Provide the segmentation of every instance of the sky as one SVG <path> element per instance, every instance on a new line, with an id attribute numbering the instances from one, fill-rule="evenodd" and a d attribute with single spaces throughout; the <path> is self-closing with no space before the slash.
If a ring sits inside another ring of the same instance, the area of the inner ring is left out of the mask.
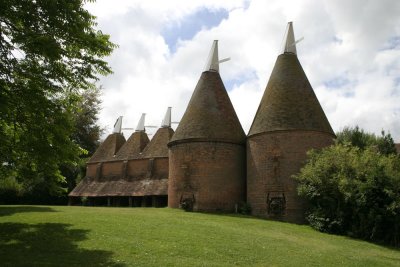
<path id="1" fill-rule="evenodd" d="M 305 38 L 297 46 L 297 55 L 334 131 L 337 132 L 348 126 L 353 127 L 357 125 L 369 132 L 380 134 L 382 130 L 390 132 L 396 142 L 400 142 L 400 1 L 394 0 L 298 0 L 294 1 L 282 0 L 254 0 L 248 1 L 240 0 L 220 1 L 216 0 L 166 1 L 98 0 L 94 3 L 87 3 L 85 7 L 97 18 L 97 28 L 110 35 L 111 41 L 119 46 L 107 60 L 115 73 L 100 78 L 99 85 L 103 86 L 102 109 L 99 116 L 99 124 L 106 129 L 105 135 L 110 134 L 118 116 L 123 116 L 123 128 L 135 128 L 142 113 L 146 113 L 146 125 L 159 127 L 168 107 L 172 106 L 172 120 L 178 123 L 183 115 L 194 89 L 205 66 L 213 40 L 219 40 L 219 59 L 229 57 L 232 59 L 220 65 L 220 74 L 245 132 L 249 130 L 277 57 L 282 52 L 283 38 L 288 21 L 293 21 L 295 39 Z M 147 132 L 151 135 L 156 128 L 147 127 Z M 125 129 L 124 133 L 127 138 L 133 132 Z"/>

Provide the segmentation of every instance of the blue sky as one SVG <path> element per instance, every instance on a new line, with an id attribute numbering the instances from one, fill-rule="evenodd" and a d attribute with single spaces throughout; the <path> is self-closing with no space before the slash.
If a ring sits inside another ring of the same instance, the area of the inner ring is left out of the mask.
<path id="1" fill-rule="evenodd" d="M 195 35 L 197 33 L 202 30 L 206 30 L 219 25 L 222 20 L 228 18 L 229 13 L 226 9 L 211 10 L 207 8 L 203 7 L 184 17 L 179 21 L 174 21 L 164 26 L 161 32 L 161 36 L 162 35 L 171 52 L 174 53 L 176 52 L 177 44 L 178 40 L 191 40 Z"/>

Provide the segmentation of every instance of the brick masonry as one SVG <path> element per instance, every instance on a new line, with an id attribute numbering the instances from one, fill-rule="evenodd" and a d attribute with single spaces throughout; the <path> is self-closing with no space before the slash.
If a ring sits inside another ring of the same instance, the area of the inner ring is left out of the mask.
<path id="1" fill-rule="evenodd" d="M 193 211 L 210 211 L 233 212 L 237 203 L 245 201 L 245 147 L 242 145 L 218 142 L 191 142 L 187 143 L 181 143 L 170 147 L 169 160 L 169 177 L 168 200 L 168 206 L 172 208 L 179 208 L 181 200 L 185 198 L 194 198 Z"/>
<path id="2" fill-rule="evenodd" d="M 306 161 L 306 152 L 313 148 L 317 149 L 332 145 L 334 136 L 328 133 L 312 131 L 293 130 L 295 131 L 279 131 L 266 133 L 252 136 L 247 139 L 247 200 L 252 209 L 252 215 L 291 222 L 300 223 L 304 223 L 304 217 L 305 203 L 298 195 L 296 189 L 297 183 L 291 176 L 297 174 Z M 285 207 L 281 213 L 274 214 L 269 205 L 274 199 L 284 199 Z"/>

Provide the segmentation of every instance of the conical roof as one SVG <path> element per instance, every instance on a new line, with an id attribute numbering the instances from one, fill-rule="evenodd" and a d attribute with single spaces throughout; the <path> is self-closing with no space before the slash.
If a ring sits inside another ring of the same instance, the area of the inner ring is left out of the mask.
<path id="1" fill-rule="evenodd" d="M 194 91 L 187 108 L 173 136 L 169 145 L 180 142 L 193 141 L 218 141 L 243 144 L 246 137 L 229 97 L 223 83 L 219 73 L 219 63 L 223 61 L 218 61 L 218 48 L 217 41 L 214 41 L 206 67 L 206 71 L 203 72 Z"/>
<path id="2" fill-rule="evenodd" d="M 142 114 L 135 131 L 130 137 L 127 142 L 123 145 L 114 158 L 119 159 L 128 159 L 137 157 L 143 150 L 147 145 L 149 143 L 149 139 L 146 133 L 145 132 L 145 113 L 142 113 Z"/>
<path id="3" fill-rule="evenodd" d="M 133 133 L 120 149 L 114 158 L 119 159 L 125 159 L 136 158 L 143 150 L 148 144 L 149 143 L 149 139 L 147 135 L 144 131 L 138 131 Z"/>
<path id="4" fill-rule="evenodd" d="M 159 128 L 148 145 L 146 147 L 142 153 L 140 158 L 147 158 L 164 157 L 168 157 L 168 149 L 167 145 L 169 142 L 174 133 L 173 129 L 169 127 L 161 127 L 163 128 Z"/>
<path id="5" fill-rule="evenodd" d="M 96 162 L 110 160 L 114 158 L 114 156 L 125 142 L 126 141 L 124 136 L 120 133 L 113 133 L 108 136 L 95 152 L 91 158 L 90 158 L 89 162 Z"/>
<path id="6" fill-rule="evenodd" d="M 202 74 L 193 94 L 186 110 L 178 126 L 174 135 L 171 140 L 171 144 L 175 142 L 187 140 L 214 141 L 222 141 L 242 144 L 245 140 L 245 134 L 240 123 L 218 72 L 206 71 Z"/>
<path id="7" fill-rule="evenodd" d="M 295 41 L 293 27 L 293 23 L 289 22 L 285 32 L 283 52 L 278 57 L 253 122 L 249 132 L 248 136 L 266 132 L 285 130 L 311 130 L 325 132 L 335 135 L 316 96 L 297 57 L 296 43 L 300 41 Z"/>
<path id="8" fill-rule="evenodd" d="M 249 132 L 249 136 L 261 133 L 282 130 L 310 130 L 326 132 L 335 135 L 316 96 L 304 72 L 296 54 L 287 52 L 278 56 L 277 60 L 251 127 Z"/>

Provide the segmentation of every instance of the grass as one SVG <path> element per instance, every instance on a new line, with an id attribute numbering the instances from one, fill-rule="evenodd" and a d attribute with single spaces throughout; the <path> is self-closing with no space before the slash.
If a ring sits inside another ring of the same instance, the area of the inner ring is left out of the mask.
<path id="1" fill-rule="evenodd" d="M 236 266 L 392 266 L 400 266 L 400 250 L 377 245 L 344 237 L 324 234 L 315 231 L 309 227 L 231 215 L 217 215 L 197 213 L 187 213 L 180 210 L 149 208 L 64 207 L 48 206 L 0 206 L 0 266 Z"/>

